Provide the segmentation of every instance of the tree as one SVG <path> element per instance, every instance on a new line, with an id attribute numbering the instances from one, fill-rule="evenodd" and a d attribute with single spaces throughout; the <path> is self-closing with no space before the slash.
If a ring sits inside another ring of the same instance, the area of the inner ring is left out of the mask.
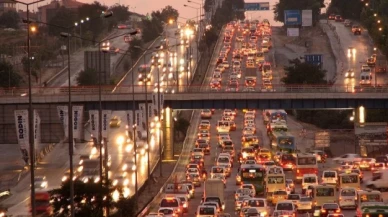
<path id="1" fill-rule="evenodd" d="M 0 26 L 4 27 L 5 28 L 11 28 L 18 29 L 19 27 L 19 22 L 20 18 L 18 13 L 16 11 L 11 10 L 4 12 L 0 17 Z"/>
<path id="2" fill-rule="evenodd" d="M 280 80 L 286 84 L 325 84 L 327 83 L 325 79 L 326 70 L 321 69 L 319 66 L 316 66 L 308 63 L 302 62 L 301 63 L 300 59 L 296 58 L 297 59 L 289 60 L 290 66 L 288 66 L 284 67 L 285 73 L 287 75 Z"/>
<path id="3" fill-rule="evenodd" d="M 4 88 L 13 87 L 18 87 L 20 84 L 22 80 L 22 77 L 14 71 L 14 69 L 12 65 L 8 62 L 4 60 L 0 60 L 0 87 L 6 87 Z"/>
<path id="4" fill-rule="evenodd" d="M 279 0 L 279 2 L 275 5 L 274 14 L 274 19 L 277 21 L 285 23 L 284 22 L 284 11 L 287 10 L 300 10 L 311 9 L 312 11 L 313 19 L 313 23 L 315 23 L 318 21 L 320 12 L 320 8 L 324 7 L 324 0 Z"/>
<path id="5" fill-rule="evenodd" d="M 77 84 L 81 86 L 96 85 L 98 85 L 98 74 L 96 70 L 92 68 L 89 68 L 85 70 L 82 70 L 79 74 L 77 78 Z"/>
<path id="6" fill-rule="evenodd" d="M 168 5 L 166 7 L 161 10 L 161 21 L 166 22 L 164 23 L 168 23 L 170 19 L 177 20 L 178 16 L 179 18 L 179 14 L 178 10 L 174 9 L 172 6 Z"/>
<path id="7" fill-rule="evenodd" d="M 38 73 L 41 68 L 41 61 L 39 60 L 39 56 L 34 53 L 34 55 L 30 56 L 30 63 L 28 63 L 28 57 L 26 56 L 23 57 L 21 61 L 23 66 L 23 71 L 28 75 L 31 69 L 31 74 L 37 81 L 38 79 Z"/>
<path id="8" fill-rule="evenodd" d="M 76 19 L 76 15 L 73 11 L 62 6 L 58 8 L 55 14 L 49 21 L 50 24 L 52 24 L 65 27 L 69 27 L 73 26 Z M 49 35 L 54 36 L 59 36 L 62 31 L 63 33 L 63 29 L 53 26 L 48 26 L 49 31 Z"/>
<path id="9" fill-rule="evenodd" d="M 174 129 L 176 133 L 176 137 L 179 138 L 181 134 L 182 135 L 184 136 L 180 138 L 182 138 L 186 137 L 187 132 L 189 125 L 190 127 L 190 122 L 186 119 L 181 116 L 181 113 L 179 113 L 179 114 L 176 121 L 174 123 Z"/>
<path id="10" fill-rule="evenodd" d="M 143 19 L 142 22 L 143 27 L 142 38 L 145 43 L 151 41 L 160 36 L 160 35 L 163 31 L 163 26 L 160 19 L 157 17 L 160 17 L 161 16 L 159 11 L 157 11 L 151 13 L 151 19 Z"/>
<path id="11" fill-rule="evenodd" d="M 113 18 L 113 16 L 109 18 L 105 19 L 93 19 L 99 17 L 106 11 L 107 11 L 107 7 L 103 5 L 99 2 L 95 1 L 91 4 L 84 4 L 80 7 L 78 9 L 78 20 L 83 19 L 87 17 L 92 18 L 88 22 L 84 22 L 82 29 L 84 31 L 91 31 L 92 35 L 92 40 L 98 41 L 97 40 L 98 36 L 102 33 L 103 33 L 106 28 L 108 23 L 107 19 L 109 19 Z M 114 26 L 110 26 L 111 29 Z"/>
<path id="12" fill-rule="evenodd" d="M 116 4 L 108 8 L 110 9 L 108 10 L 113 12 L 114 16 L 108 19 L 109 23 L 109 26 L 116 26 L 121 23 L 124 22 L 126 22 L 129 18 L 130 14 L 128 6 Z"/>
<path id="13" fill-rule="evenodd" d="M 74 183 L 74 190 L 75 194 L 74 196 L 74 200 L 76 207 L 75 217 L 94 216 L 102 216 L 101 207 L 107 206 L 106 201 L 102 200 L 103 195 L 106 195 L 110 193 L 110 189 L 105 187 L 101 188 L 100 183 L 88 182 L 87 184 L 81 181 L 77 180 Z M 69 198 L 70 196 L 70 182 L 64 182 L 60 188 L 50 191 L 51 196 L 54 198 L 52 205 L 55 213 L 61 217 L 69 216 L 70 208 L 69 210 L 70 202 Z M 109 196 L 109 203 L 111 199 Z"/>
<path id="14" fill-rule="evenodd" d="M 142 53 L 142 49 L 137 48 L 143 46 L 143 41 L 139 39 L 135 38 L 130 42 L 130 45 L 128 49 L 128 53 L 130 53 L 132 60 L 136 60 L 140 55 Z"/>
<path id="15" fill-rule="evenodd" d="M 214 0 L 205 0 L 204 6 L 203 7 L 205 11 L 206 12 L 210 12 L 214 3 Z"/>

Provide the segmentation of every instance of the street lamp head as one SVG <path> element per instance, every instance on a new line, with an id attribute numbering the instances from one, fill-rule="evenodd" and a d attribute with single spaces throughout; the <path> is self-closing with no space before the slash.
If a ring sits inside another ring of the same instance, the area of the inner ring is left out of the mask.
<path id="1" fill-rule="evenodd" d="M 67 38 L 72 36 L 70 33 L 62 32 L 60 34 L 61 37 Z"/>
<path id="2" fill-rule="evenodd" d="M 82 23 L 84 23 L 84 20 L 82 19 L 79 21 Z"/>
<path id="3" fill-rule="evenodd" d="M 30 31 L 34 33 L 34 31 L 35 33 L 37 29 L 36 26 L 31 26 L 30 29 Z"/>
<path id="4" fill-rule="evenodd" d="M 75 22 L 74 25 L 77 26 L 78 26 L 78 22 Z"/>
<path id="5" fill-rule="evenodd" d="M 111 11 L 107 11 L 109 12 L 102 12 L 101 17 L 106 18 L 113 16 L 113 12 Z"/>

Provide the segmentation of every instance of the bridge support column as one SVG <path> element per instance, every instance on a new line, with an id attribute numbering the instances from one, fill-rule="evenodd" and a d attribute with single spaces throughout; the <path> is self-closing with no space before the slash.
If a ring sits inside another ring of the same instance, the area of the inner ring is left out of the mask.
<path id="1" fill-rule="evenodd" d="M 166 108 L 164 109 L 162 126 L 163 132 L 163 139 L 164 149 L 163 160 L 169 161 L 174 159 L 173 146 L 174 146 L 173 135 L 173 127 L 174 123 L 172 114 L 172 110 L 170 108 Z"/>

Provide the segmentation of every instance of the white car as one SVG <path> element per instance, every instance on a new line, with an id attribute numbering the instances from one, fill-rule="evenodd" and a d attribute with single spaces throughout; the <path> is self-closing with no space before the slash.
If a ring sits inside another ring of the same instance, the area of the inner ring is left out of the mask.
<path id="1" fill-rule="evenodd" d="M 229 62 L 228 61 L 224 61 L 221 63 L 223 67 L 227 69 L 230 68 Z"/>
<path id="2" fill-rule="evenodd" d="M 304 212 L 311 212 L 313 209 L 313 203 L 312 198 L 308 197 L 301 197 L 298 203 L 297 204 L 297 208 L 298 206 L 297 210 L 299 213 Z"/>
<path id="3" fill-rule="evenodd" d="M 164 217 L 164 214 L 160 213 L 149 213 L 149 214 L 145 216 L 147 217 Z"/>
<path id="4" fill-rule="evenodd" d="M 175 217 L 176 215 L 176 213 L 175 213 L 173 208 L 160 208 L 159 207 L 158 214 L 162 214 L 162 216 L 167 217 Z"/>
<path id="5" fill-rule="evenodd" d="M 279 201 L 275 206 L 274 212 L 279 211 L 283 211 L 295 213 L 296 209 L 296 205 L 291 201 L 287 200 L 282 200 L 284 201 Z"/>
<path id="6" fill-rule="evenodd" d="M 254 208 L 260 213 L 260 217 L 268 217 L 270 212 L 270 209 L 267 203 L 266 199 L 262 198 L 252 198 L 248 200 L 247 205 L 252 208 Z"/>
<path id="7" fill-rule="evenodd" d="M 344 163 L 348 162 L 361 161 L 361 156 L 359 154 L 347 153 L 349 154 L 345 154 L 339 157 L 333 158 L 333 161 L 340 164 L 346 162 Z"/>

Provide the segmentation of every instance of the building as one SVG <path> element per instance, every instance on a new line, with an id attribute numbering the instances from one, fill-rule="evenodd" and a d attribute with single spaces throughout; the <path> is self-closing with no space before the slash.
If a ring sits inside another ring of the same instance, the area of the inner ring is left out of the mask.
<path id="1" fill-rule="evenodd" d="M 7 11 L 11 10 L 16 11 L 16 2 L 14 2 L 10 0 L 0 0 L 0 14 L 1 14 Z"/>
<path id="2" fill-rule="evenodd" d="M 42 6 L 38 8 L 38 20 L 45 23 L 49 22 L 52 17 L 54 17 L 57 11 L 60 7 L 64 7 L 68 9 L 72 10 L 76 13 L 78 8 L 84 4 L 84 3 L 76 1 L 77 0 L 52 0 L 49 4 Z"/>

